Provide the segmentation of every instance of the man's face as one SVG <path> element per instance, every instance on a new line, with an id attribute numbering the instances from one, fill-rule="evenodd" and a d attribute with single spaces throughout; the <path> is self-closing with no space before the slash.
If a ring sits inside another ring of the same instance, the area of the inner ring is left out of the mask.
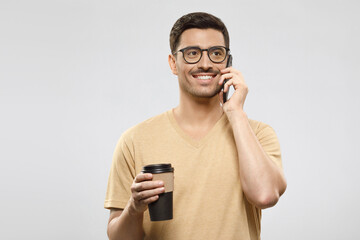
<path id="1" fill-rule="evenodd" d="M 179 52 L 175 55 L 175 59 L 176 69 L 172 69 L 174 74 L 178 75 L 178 78 L 180 87 L 180 91 L 189 94 L 194 97 L 203 98 L 211 98 L 217 95 L 220 91 L 222 86 L 218 84 L 221 75 L 220 70 L 226 67 L 226 60 L 221 63 L 213 63 L 208 56 L 207 51 L 203 51 L 201 60 L 194 64 L 186 63 L 183 57 L 183 53 Z M 219 31 L 214 29 L 202 29 L 192 28 L 194 29 L 189 29 L 183 32 L 181 36 L 179 45 L 177 50 L 191 46 L 197 46 L 202 49 L 206 49 L 215 46 L 225 46 L 223 34 Z"/>

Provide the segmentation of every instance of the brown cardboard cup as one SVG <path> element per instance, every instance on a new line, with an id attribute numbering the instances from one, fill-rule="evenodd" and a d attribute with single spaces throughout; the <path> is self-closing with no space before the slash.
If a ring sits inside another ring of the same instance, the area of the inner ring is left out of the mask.
<path id="1" fill-rule="evenodd" d="M 173 201 L 174 179 L 174 168 L 169 164 L 153 164 L 144 166 L 142 172 L 145 173 L 153 173 L 153 181 L 158 180 L 162 180 L 164 183 L 165 192 L 159 195 L 159 199 L 156 201 L 148 205 L 150 214 L 151 221 L 158 221 L 169 220 L 173 218 Z"/>

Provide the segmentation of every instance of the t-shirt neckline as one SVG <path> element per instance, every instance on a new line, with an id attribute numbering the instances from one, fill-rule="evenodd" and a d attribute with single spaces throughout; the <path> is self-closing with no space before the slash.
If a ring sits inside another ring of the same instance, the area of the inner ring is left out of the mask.
<path id="1" fill-rule="evenodd" d="M 167 111 L 167 115 L 171 124 L 182 139 L 186 141 L 187 143 L 196 148 L 200 147 L 207 142 L 216 131 L 221 126 L 226 123 L 227 118 L 225 113 L 222 114 L 220 118 L 215 124 L 207 133 L 205 136 L 198 140 L 193 138 L 182 129 L 175 118 L 174 115 L 173 110 L 175 109 L 171 109 Z"/>

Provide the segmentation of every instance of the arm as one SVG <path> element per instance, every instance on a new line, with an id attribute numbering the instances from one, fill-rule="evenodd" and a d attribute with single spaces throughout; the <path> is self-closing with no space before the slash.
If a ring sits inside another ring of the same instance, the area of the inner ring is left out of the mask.
<path id="1" fill-rule="evenodd" d="M 271 159 L 263 149 L 252 129 L 245 113 L 242 112 L 232 116 L 231 124 L 232 126 L 237 149 L 239 162 L 240 177 L 243 190 L 248 200 L 257 207 L 262 209 L 274 206 L 286 189 L 286 182 L 281 168 L 277 166 L 275 162 Z"/>
<path id="2" fill-rule="evenodd" d="M 144 235 L 142 226 L 143 220 L 143 213 L 147 208 L 149 203 L 155 202 L 158 198 L 158 194 L 164 193 L 164 183 L 161 181 L 152 181 L 152 174 L 144 174 L 140 173 L 140 174 L 136 176 L 132 185 L 131 190 L 132 194 L 128 203 L 124 209 L 111 209 L 107 230 L 108 236 L 110 240 L 120 239 L 129 240 L 139 240 L 143 239 Z"/>
<path id="3" fill-rule="evenodd" d="M 111 209 L 108 225 L 107 232 L 108 236 L 110 240 L 115 239 L 143 239 L 142 219 L 143 215 L 131 215 L 126 207 L 125 210 L 121 209 Z"/>
<path id="4" fill-rule="evenodd" d="M 224 91 L 228 91 L 230 86 L 233 85 L 235 89 L 233 96 L 223 105 L 223 109 L 227 116 L 232 127 L 238 154 L 239 164 L 239 169 L 242 188 L 247 199 L 255 206 L 262 209 L 270 207 L 275 205 L 281 195 L 285 192 L 286 186 L 286 181 L 282 169 L 276 165 L 265 152 L 257 138 L 250 125 L 246 113 L 242 110 L 248 90 L 241 73 L 231 67 L 222 70 L 223 75 L 219 83 L 221 85 L 224 79 L 230 79 L 225 85 Z"/>

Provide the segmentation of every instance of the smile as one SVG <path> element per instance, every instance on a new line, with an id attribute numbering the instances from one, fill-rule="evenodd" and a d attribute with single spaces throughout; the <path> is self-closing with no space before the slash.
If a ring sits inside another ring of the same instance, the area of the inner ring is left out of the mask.
<path id="1" fill-rule="evenodd" d="M 206 80 L 206 79 L 210 79 L 213 77 L 211 76 L 199 76 L 195 78 Z"/>
<path id="2" fill-rule="evenodd" d="M 202 80 L 209 80 L 215 77 L 217 75 L 193 75 L 194 78 Z"/>

